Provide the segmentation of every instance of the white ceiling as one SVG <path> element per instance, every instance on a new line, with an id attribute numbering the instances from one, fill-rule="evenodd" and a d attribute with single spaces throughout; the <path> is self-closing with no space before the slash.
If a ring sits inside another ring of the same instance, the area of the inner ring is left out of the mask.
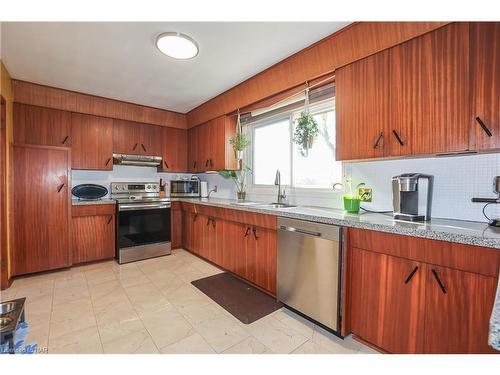
<path id="1" fill-rule="evenodd" d="M 13 78 L 175 111 L 186 112 L 279 61 L 330 34 L 346 26 L 349 22 L 314 22 L 232 23 L 228 22 L 170 23 L 138 23 L 131 22 L 113 23 L 81 22 L 77 23 L 37 22 L 20 23 L 2 22 L 1 57 Z M 156 35 L 168 31 L 178 31 L 193 37 L 200 45 L 199 55 L 192 60 L 178 61 L 163 55 L 156 48 L 154 42 Z"/>

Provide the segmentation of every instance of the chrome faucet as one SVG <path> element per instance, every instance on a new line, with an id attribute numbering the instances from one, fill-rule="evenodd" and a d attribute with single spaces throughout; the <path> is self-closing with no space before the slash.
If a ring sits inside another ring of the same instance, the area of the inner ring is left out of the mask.
<path id="1" fill-rule="evenodd" d="M 277 199 L 277 203 L 283 203 L 283 200 L 286 199 L 285 189 L 284 188 L 282 193 L 281 190 L 281 177 L 280 172 L 278 169 L 276 172 L 275 183 L 274 183 L 277 187 L 278 185 Z"/>

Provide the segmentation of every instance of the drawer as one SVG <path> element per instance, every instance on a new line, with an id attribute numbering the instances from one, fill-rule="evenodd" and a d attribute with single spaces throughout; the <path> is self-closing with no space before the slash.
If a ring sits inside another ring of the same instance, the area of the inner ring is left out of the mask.
<path id="1" fill-rule="evenodd" d="M 72 206 L 71 213 L 72 211 L 72 217 L 95 216 L 114 215 L 116 208 L 115 204 L 97 204 L 93 205 L 76 205 Z"/>

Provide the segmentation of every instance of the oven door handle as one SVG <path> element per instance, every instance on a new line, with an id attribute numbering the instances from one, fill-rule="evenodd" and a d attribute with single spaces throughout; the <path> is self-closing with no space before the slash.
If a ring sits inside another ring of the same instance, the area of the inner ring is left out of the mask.
<path id="1" fill-rule="evenodd" d="M 156 203 L 142 203 L 138 204 L 121 204 L 118 206 L 118 210 L 121 211 L 144 210 L 149 209 L 163 209 L 170 208 L 171 204 L 169 203 L 164 203 L 160 204 Z"/>

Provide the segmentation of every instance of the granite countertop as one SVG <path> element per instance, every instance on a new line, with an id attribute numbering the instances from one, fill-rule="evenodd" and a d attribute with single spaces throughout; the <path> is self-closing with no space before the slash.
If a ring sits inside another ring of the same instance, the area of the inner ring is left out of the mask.
<path id="1" fill-rule="evenodd" d="M 434 219 L 430 222 L 424 223 L 416 223 L 393 219 L 391 214 L 379 214 L 371 213 L 349 214 L 339 209 L 310 206 L 302 206 L 278 209 L 267 207 L 257 207 L 258 202 L 241 204 L 236 200 L 212 198 L 178 198 L 173 200 L 202 204 L 211 206 L 228 208 L 259 213 L 272 214 L 278 216 L 306 220 L 323 223 L 404 235 L 452 242 L 500 249 L 500 228 L 491 227 L 484 223 L 479 222 L 445 219 Z"/>
<path id="2" fill-rule="evenodd" d="M 72 199 L 72 205 L 83 205 L 110 204 L 116 204 L 116 201 L 110 198 L 101 198 L 103 199 L 95 200 L 86 200 Z"/>

